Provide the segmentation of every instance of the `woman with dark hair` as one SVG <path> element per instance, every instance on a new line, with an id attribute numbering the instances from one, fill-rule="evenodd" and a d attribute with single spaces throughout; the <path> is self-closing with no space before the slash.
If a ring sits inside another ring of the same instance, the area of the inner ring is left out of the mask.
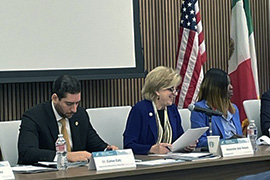
<path id="1" fill-rule="evenodd" d="M 198 96 L 198 102 L 194 105 L 204 108 L 212 109 L 213 110 L 218 110 L 224 114 L 221 116 L 212 116 L 211 121 L 212 131 L 212 135 L 219 135 L 221 139 L 228 139 L 243 134 L 239 117 L 239 112 L 237 106 L 231 103 L 230 99 L 233 94 L 233 88 L 231 84 L 230 79 L 227 73 L 220 69 L 213 68 L 206 73 L 201 85 L 200 90 Z M 191 116 L 191 127 L 196 128 L 209 126 L 209 116 L 203 113 L 199 112 L 192 111 Z M 197 145 L 199 147 L 207 146 L 207 136 L 210 135 L 209 130 L 201 136 Z"/>

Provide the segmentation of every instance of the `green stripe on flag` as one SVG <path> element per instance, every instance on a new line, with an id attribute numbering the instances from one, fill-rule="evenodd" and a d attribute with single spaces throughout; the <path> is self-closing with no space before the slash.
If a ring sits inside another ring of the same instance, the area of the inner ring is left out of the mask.
<path id="1" fill-rule="evenodd" d="M 232 0 L 232 7 L 231 5 L 232 9 L 233 9 L 236 3 L 242 0 Z"/>
<path id="2" fill-rule="evenodd" d="M 243 7 L 245 12 L 246 18 L 248 29 L 249 37 L 253 32 L 253 26 L 252 22 L 250 9 L 249 0 L 232 0 L 232 9 L 234 8 L 237 3 L 243 3 Z"/>
<path id="3" fill-rule="evenodd" d="M 252 22 L 250 9 L 249 0 L 244 0 L 244 8 L 247 20 L 247 24 L 249 33 L 249 37 L 253 31 L 253 26 Z"/>

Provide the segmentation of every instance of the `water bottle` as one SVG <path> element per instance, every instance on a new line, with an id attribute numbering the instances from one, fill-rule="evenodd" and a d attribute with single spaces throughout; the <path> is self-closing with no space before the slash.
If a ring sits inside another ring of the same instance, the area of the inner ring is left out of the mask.
<path id="1" fill-rule="evenodd" d="M 56 146 L 57 163 L 57 169 L 60 170 L 66 170 L 68 168 L 67 153 L 67 149 L 66 142 L 63 136 L 63 134 L 59 134 L 58 137 L 58 138 L 55 144 Z"/>
<path id="2" fill-rule="evenodd" d="M 257 136 L 257 128 L 254 122 L 254 120 L 250 120 L 250 122 L 247 128 L 247 136 L 250 140 L 252 145 L 253 150 L 256 151 L 257 151 L 257 146 L 256 142 Z"/>

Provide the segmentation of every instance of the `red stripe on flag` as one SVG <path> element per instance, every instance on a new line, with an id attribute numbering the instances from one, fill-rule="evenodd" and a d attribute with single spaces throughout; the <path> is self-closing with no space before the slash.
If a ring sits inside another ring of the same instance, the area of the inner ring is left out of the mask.
<path id="1" fill-rule="evenodd" d="M 197 24 L 201 21 L 201 17 L 199 11 L 198 12 L 196 15 L 196 20 Z"/>
<path id="2" fill-rule="evenodd" d="M 186 96 L 184 103 L 184 107 L 188 107 L 188 105 L 192 103 L 193 96 L 195 92 L 197 85 L 200 74 L 202 68 L 201 57 L 199 54 L 197 57 L 196 64 L 194 68 L 194 69 L 191 80 L 190 85 L 188 89 L 188 94 Z"/>
<path id="3" fill-rule="evenodd" d="M 180 30 L 178 38 L 178 47 L 177 52 L 176 59 L 178 59 L 180 47 L 182 39 L 183 33 L 183 27 L 180 27 Z"/>
<path id="4" fill-rule="evenodd" d="M 203 33 L 201 33 L 198 35 L 199 41 L 199 45 L 202 44 L 203 40 L 204 42 L 204 37 Z"/>
<path id="5" fill-rule="evenodd" d="M 186 49 L 183 62 L 180 70 L 180 75 L 182 78 L 183 79 L 185 75 L 188 67 L 190 56 L 193 49 L 194 38 L 196 34 L 197 33 L 193 31 L 189 31 L 188 40 L 183 42 L 182 46 L 186 47 Z M 180 93 L 177 94 L 179 95 L 177 95 L 175 103 L 178 104 L 179 100 Z M 181 84 L 178 87 L 181 93 L 182 88 L 183 80 L 182 80 Z M 179 47 L 178 51 L 179 51 L 181 44 L 182 41 L 179 41 Z M 179 29 L 183 29 L 182 27 Z M 183 37 L 183 36 L 184 35 L 180 36 Z M 183 33 L 183 30 L 182 31 Z"/>
<path id="6" fill-rule="evenodd" d="M 249 57 L 249 59 L 240 64 L 236 70 L 230 74 L 228 75 L 230 76 L 233 88 L 233 96 L 231 100 L 232 102 L 236 104 L 239 109 L 240 117 L 241 121 L 247 118 L 242 104 L 244 100 L 251 99 L 257 99 L 256 91 L 251 65 L 251 60 Z"/>
<path id="7" fill-rule="evenodd" d="M 206 53 L 205 51 L 202 55 L 201 53 L 201 65 L 203 65 L 206 61 Z"/>
<path id="8" fill-rule="evenodd" d="M 189 30 L 189 34 L 187 42 L 186 49 L 184 57 L 184 59 L 180 72 L 181 77 L 185 77 L 183 76 L 187 73 L 186 72 L 189 62 L 191 53 L 192 53 L 193 48 L 194 38 L 196 34 L 196 32 L 190 31 Z"/>

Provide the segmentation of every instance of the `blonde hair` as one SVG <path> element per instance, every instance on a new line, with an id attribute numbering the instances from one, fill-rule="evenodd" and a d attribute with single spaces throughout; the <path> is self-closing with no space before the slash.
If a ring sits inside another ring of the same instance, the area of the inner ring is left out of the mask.
<path id="1" fill-rule="evenodd" d="M 173 86 L 177 86 L 179 85 L 181 81 L 181 77 L 180 76 L 174 69 L 162 66 L 159 66 L 157 67 L 148 73 L 145 79 L 145 83 L 142 89 L 142 95 L 144 99 L 150 100 L 152 101 L 156 99 L 157 97 L 156 91 L 160 91 L 158 90 L 163 89 L 169 88 Z"/>

